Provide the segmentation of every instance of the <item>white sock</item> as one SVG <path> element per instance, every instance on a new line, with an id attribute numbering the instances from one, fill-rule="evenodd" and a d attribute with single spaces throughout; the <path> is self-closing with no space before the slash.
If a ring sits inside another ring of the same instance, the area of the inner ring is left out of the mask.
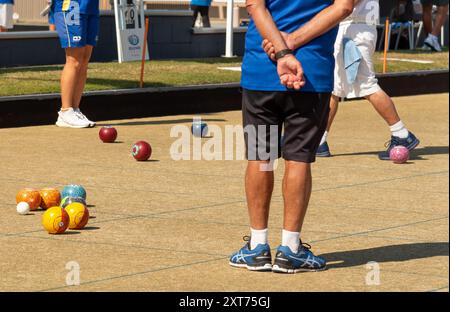
<path id="1" fill-rule="evenodd" d="M 75 110 L 71 107 L 67 109 L 62 110 L 64 109 L 62 109 L 59 111 L 63 114 L 68 114 L 69 112 L 69 114 L 73 112 Z"/>
<path id="2" fill-rule="evenodd" d="M 433 40 L 438 40 L 438 36 L 431 34 L 429 34 L 429 37 Z"/>
<path id="3" fill-rule="evenodd" d="M 252 250 L 258 246 L 256 245 L 263 244 L 267 244 L 268 240 L 268 230 L 267 228 L 262 230 L 256 230 L 252 228 L 251 227 L 251 232 L 250 247 Z"/>
<path id="4" fill-rule="evenodd" d="M 395 124 L 389 127 L 392 134 L 392 136 L 398 137 L 404 139 L 408 137 L 409 133 L 407 129 L 401 120 Z"/>
<path id="5" fill-rule="evenodd" d="M 297 253 L 299 248 L 300 240 L 300 233 L 298 232 L 291 232 L 283 229 L 282 232 L 282 246 L 286 246 L 290 248 L 292 252 Z"/>
<path id="6" fill-rule="evenodd" d="M 321 145 L 327 141 L 328 135 L 328 131 L 325 131 L 320 142 L 320 146 Z"/>

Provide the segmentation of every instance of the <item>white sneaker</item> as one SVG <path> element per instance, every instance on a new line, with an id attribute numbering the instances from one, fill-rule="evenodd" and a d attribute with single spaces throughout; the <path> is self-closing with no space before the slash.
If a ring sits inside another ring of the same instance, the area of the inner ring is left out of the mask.
<path id="1" fill-rule="evenodd" d="M 96 126 L 96 122 L 94 122 L 90 120 L 83 114 L 79 108 L 75 109 L 74 108 L 75 113 L 81 118 L 85 120 L 85 121 L 89 123 L 89 127 L 94 127 Z"/>
<path id="2" fill-rule="evenodd" d="M 437 37 L 429 35 L 426 39 L 425 38 L 424 44 L 431 48 L 433 51 L 438 52 L 442 52 L 442 48 L 439 42 Z"/>
<path id="3" fill-rule="evenodd" d="M 57 127 L 79 128 L 86 128 L 90 127 L 90 123 L 85 120 L 78 115 L 73 109 L 74 108 L 71 108 L 65 111 L 59 111 L 58 114 L 58 119 L 56 123 Z"/>
<path id="4" fill-rule="evenodd" d="M 429 52 L 433 51 L 432 50 L 428 45 L 424 44 L 423 45 L 420 49 L 423 51 Z"/>

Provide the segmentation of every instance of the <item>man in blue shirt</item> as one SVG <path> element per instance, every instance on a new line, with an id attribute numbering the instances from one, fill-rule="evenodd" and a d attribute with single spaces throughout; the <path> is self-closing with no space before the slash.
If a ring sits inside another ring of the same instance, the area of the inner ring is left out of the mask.
<path id="1" fill-rule="evenodd" d="M 311 192 L 311 163 L 315 161 L 315 155 L 327 123 L 330 96 L 333 89 L 334 52 L 333 48 L 339 22 L 352 13 L 354 0 L 247 0 L 246 4 L 251 20 L 246 38 L 246 46 L 242 69 L 243 105 L 243 119 L 248 162 L 245 182 L 248 208 L 250 219 L 251 235 L 244 247 L 230 257 L 230 265 L 257 271 L 271 270 L 282 273 L 294 273 L 307 270 L 316 271 L 325 269 L 326 263 L 323 258 L 315 256 L 310 250 L 310 246 L 301 242 L 300 235 Z M 283 180 L 284 220 L 281 245 L 278 247 L 273 266 L 270 249 L 267 241 L 269 208 L 274 184 L 274 175 L 271 169 L 274 160 L 282 155 L 285 160 L 285 175 Z M 271 60 L 262 47 L 263 39 L 270 41 L 274 47 L 275 61 Z M 281 128 L 284 124 L 284 138 L 282 144 L 278 144 L 281 137 Z"/>
<path id="2" fill-rule="evenodd" d="M 99 0 L 54 0 L 49 2 L 52 6 L 52 12 L 62 48 L 65 49 L 66 57 L 66 63 L 63 70 L 61 78 L 61 97 L 62 105 L 56 125 L 60 127 L 81 128 L 92 127 L 96 124 L 89 120 L 80 110 L 80 104 L 86 81 L 88 65 L 94 46 L 96 45 L 99 27 Z"/>
<path id="3" fill-rule="evenodd" d="M 9 29 L 13 29 L 13 17 L 12 19 L 13 14 L 13 10 L 14 0 L 0 0 L 0 32 L 5 32 Z"/>

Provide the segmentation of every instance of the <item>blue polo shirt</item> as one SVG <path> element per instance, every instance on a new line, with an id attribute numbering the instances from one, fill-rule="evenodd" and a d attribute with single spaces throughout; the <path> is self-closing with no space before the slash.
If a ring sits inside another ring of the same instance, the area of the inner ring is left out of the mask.
<path id="1" fill-rule="evenodd" d="M 73 5 L 78 4 L 80 9 L 80 13 L 83 14 L 98 15 L 99 13 L 99 0 L 54 0 L 55 8 L 55 12 L 69 11 Z"/>
<path id="2" fill-rule="evenodd" d="M 14 0 L 0 0 L 0 4 L 14 4 Z"/>
<path id="3" fill-rule="evenodd" d="M 302 64 L 305 73 L 306 85 L 299 91 L 310 92 L 331 92 L 333 89 L 334 53 L 334 44 L 336 37 L 338 28 L 336 27 L 295 51 L 295 55 Z M 280 80 L 277 71 L 276 63 L 271 61 L 261 46 L 263 39 L 260 35 L 253 21 L 251 19 L 246 36 L 245 51 L 242 67 L 241 87 L 251 90 L 270 91 L 286 91 L 291 90 L 280 84 Z M 291 33 L 309 21 L 318 13 L 332 4 L 334 0 L 266 0 L 266 5 L 280 31 Z"/>
<path id="4" fill-rule="evenodd" d="M 191 0 L 191 5 L 204 6 L 210 6 L 212 1 L 213 0 Z"/>

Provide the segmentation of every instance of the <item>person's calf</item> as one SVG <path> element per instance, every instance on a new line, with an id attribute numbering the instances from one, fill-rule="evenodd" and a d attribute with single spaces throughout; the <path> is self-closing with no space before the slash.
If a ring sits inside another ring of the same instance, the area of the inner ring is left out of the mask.
<path id="1" fill-rule="evenodd" d="M 382 90 L 380 90 L 370 95 L 366 96 L 366 98 L 373 106 L 378 113 L 386 122 L 389 126 L 393 125 L 397 123 L 401 120 L 397 111 L 394 103 L 390 97 Z"/>
<path id="2" fill-rule="evenodd" d="M 268 224 L 269 210 L 274 184 L 274 175 L 273 171 L 265 171 L 260 169 L 269 162 L 263 161 L 249 161 L 247 167 L 245 181 L 245 185 L 248 208 L 251 228 L 259 230 L 266 229 Z"/>
<path id="3" fill-rule="evenodd" d="M 300 232 L 303 224 L 310 198 L 312 185 L 311 166 L 309 163 L 290 161 L 286 161 L 285 175 L 283 181 L 284 213 L 284 222 L 283 229 L 292 232 Z"/>

